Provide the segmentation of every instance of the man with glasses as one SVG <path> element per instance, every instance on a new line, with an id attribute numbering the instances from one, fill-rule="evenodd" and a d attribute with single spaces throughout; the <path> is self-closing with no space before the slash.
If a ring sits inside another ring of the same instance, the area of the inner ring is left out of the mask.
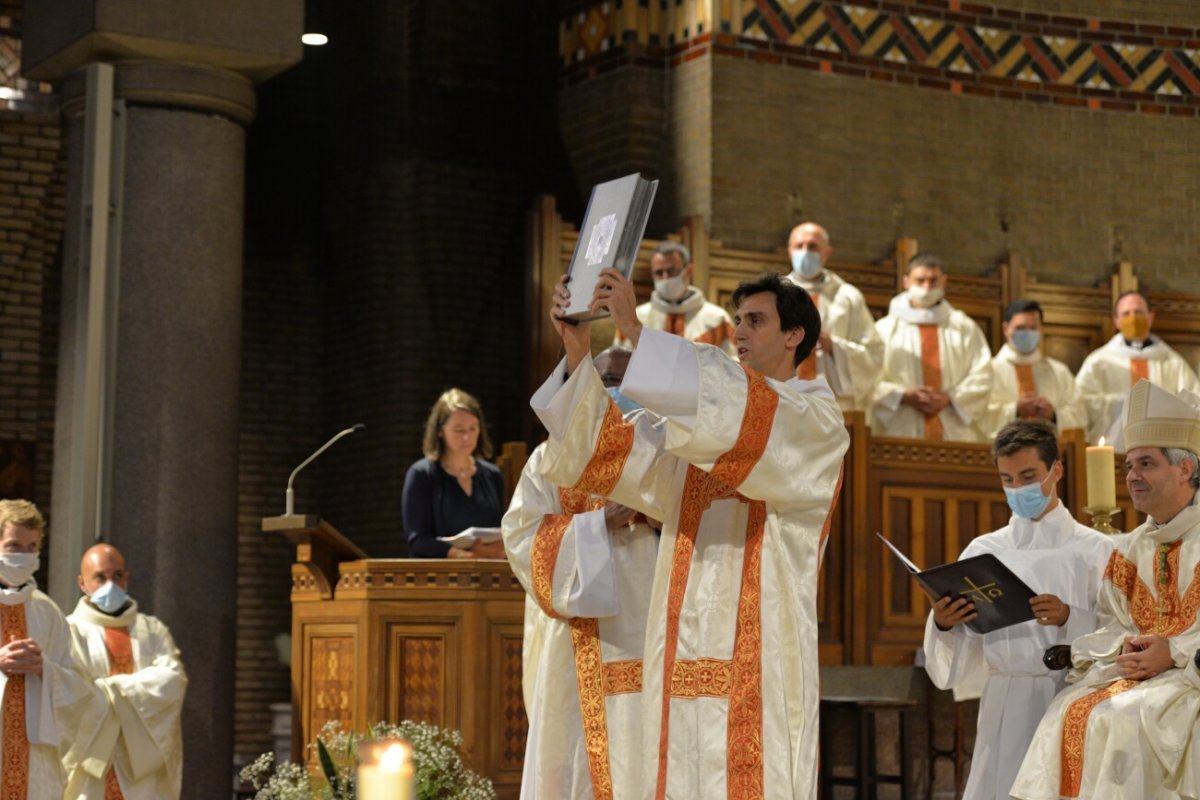
<path id="1" fill-rule="evenodd" d="M 636 315 L 641 324 L 649 328 L 677 335 L 692 341 L 718 346 L 731 356 L 735 355 L 733 340 L 733 326 L 729 314 L 720 306 L 706 301 L 702 291 L 690 284 L 695 274 L 689 251 L 684 245 L 673 242 L 662 242 L 651 258 L 651 273 L 654 283 L 650 301 L 637 306 Z M 614 338 L 614 344 L 628 347 L 629 343 L 618 330 Z"/>

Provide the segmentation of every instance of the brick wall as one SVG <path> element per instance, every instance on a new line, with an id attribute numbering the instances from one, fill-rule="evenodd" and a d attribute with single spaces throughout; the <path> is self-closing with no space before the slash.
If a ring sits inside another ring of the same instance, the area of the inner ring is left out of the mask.
<path id="1" fill-rule="evenodd" d="M 1142 23 L 1195 26 L 1199 23 L 1196 5 L 1192 0 L 999 0 L 988 5 L 1038 14 L 1053 15 L 1067 15 Z"/>
<path id="2" fill-rule="evenodd" d="M 48 511 L 51 484 L 58 336 L 61 237 L 64 218 L 65 171 L 57 112 L 25 112 L 0 110 L 0 440 L 18 441 L 26 445 L 34 467 L 32 500 Z"/>

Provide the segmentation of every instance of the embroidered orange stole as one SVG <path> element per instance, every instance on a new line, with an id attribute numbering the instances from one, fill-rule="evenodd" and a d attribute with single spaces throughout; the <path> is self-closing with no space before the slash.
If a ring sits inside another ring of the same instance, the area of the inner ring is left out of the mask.
<path id="1" fill-rule="evenodd" d="M 1033 372 L 1033 368 L 1031 364 L 1022 364 L 1014 363 L 1013 365 L 1017 382 L 1017 394 L 1018 400 L 1023 397 L 1036 394 L 1036 383 Z"/>
<path id="2" fill-rule="evenodd" d="M 135 671 L 129 630 L 125 627 L 105 627 L 104 631 L 105 635 L 105 645 L 109 660 L 110 668 L 110 675 L 125 674 L 131 674 Z M 105 776 L 105 791 L 104 800 L 124 800 L 114 769 L 111 765 Z"/>
<path id="3" fill-rule="evenodd" d="M 797 369 L 797 377 L 803 380 L 814 380 L 817 375 L 817 359 L 816 346 L 814 345 L 808 356 L 800 363 Z M 815 307 L 819 308 L 820 295 L 814 292 L 809 294 L 813 301 Z"/>
<path id="4" fill-rule="evenodd" d="M 8 675 L 3 698 L 2 735 L 3 761 L 0 778 L 0 800 L 27 800 L 29 783 L 29 743 L 26 729 L 25 674 L 13 673 Z M 0 606 L 0 641 L 7 643 L 13 641 L 27 638 L 24 604 Z"/>
<path id="5" fill-rule="evenodd" d="M 923 384 L 939 391 L 942 389 L 942 379 L 940 353 L 940 342 L 938 334 L 938 326 L 934 324 L 919 324 L 921 344 L 921 355 L 922 377 Z M 941 420 L 938 414 L 926 416 L 924 422 L 924 434 L 927 439 L 940 441 L 944 439 L 944 432 Z"/>
<path id="6" fill-rule="evenodd" d="M 1131 382 L 1131 386 L 1136 384 L 1141 379 L 1149 380 L 1149 360 L 1140 358 L 1132 358 L 1130 362 Z"/>
<path id="7" fill-rule="evenodd" d="M 666 332 L 683 337 L 684 333 L 686 320 L 684 314 L 680 313 L 672 313 L 667 316 Z"/>

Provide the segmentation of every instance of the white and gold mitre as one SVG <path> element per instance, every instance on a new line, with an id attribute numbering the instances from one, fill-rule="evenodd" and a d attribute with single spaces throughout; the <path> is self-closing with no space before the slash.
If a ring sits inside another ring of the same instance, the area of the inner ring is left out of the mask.
<path id="1" fill-rule="evenodd" d="M 1124 444 L 1126 452 L 1141 447 L 1182 448 L 1200 456 L 1200 399 L 1189 392 L 1181 398 L 1143 378 L 1131 390 L 1124 406 Z"/>

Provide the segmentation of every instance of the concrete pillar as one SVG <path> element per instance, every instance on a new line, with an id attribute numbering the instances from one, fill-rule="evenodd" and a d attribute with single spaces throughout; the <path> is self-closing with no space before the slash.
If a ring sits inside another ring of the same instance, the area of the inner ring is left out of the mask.
<path id="1" fill-rule="evenodd" d="M 111 488 L 104 537 L 123 551 L 132 574 L 131 592 L 144 610 L 161 618 L 172 629 L 190 678 L 184 714 L 184 797 L 207 800 L 231 795 L 237 565 L 238 423 L 241 340 L 245 135 L 255 111 L 254 84 L 300 60 L 301 0 L 212 0 L 203 4 L 146 0 L 26 0 L 23 72 L 59 85 L 67 128 L 68 204 L 63 253 L 63 304 L 51 525 L 67 519 L 72 483 L 72 405 L 76 392 L 75 347 L 81 277 L 84 75 L 89 62 L 113 63 L 115 100 L 124 102 L 123 172 L 116 196 L 119 207 L 116 308 L 106 335 L 115 337 L 111 402 L 110 465 L 98 464 Z M 61 604 L 78 569 L 77 553 L 95 531 L 59 531 L 67 541 L 51 542 L 50 581 Z"/>

